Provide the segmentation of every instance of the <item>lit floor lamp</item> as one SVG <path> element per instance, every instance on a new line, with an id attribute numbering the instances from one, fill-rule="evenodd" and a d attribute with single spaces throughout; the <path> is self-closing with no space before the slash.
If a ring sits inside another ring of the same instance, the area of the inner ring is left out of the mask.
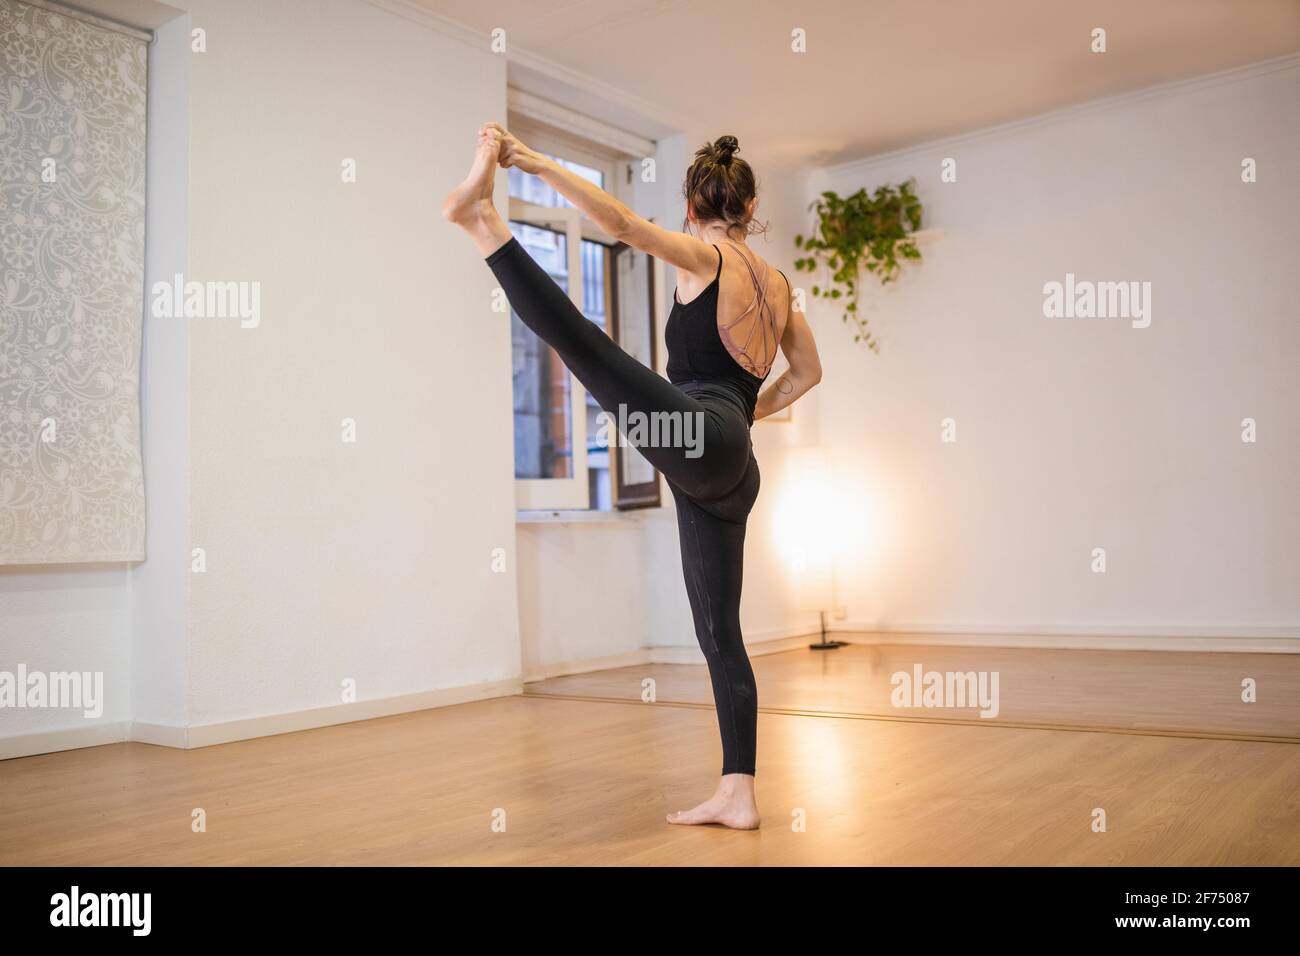
<path id="1" fill-rule="evenodd" d="M 827 630 L 827 610 L 833 604 L 833 530 L 835 526 L 831 478 L 826 449 L 816 446 L 793 449 L 791 457 L 792 498 L 791 503 L 794 533 L 798 543 L 795 549 L 795 575 L 800 607 L 818 611 L 820 623 L 820 641 L 809 645 L 813 650 L 830 650 L 845 646 L 845 642 L 829 640 Z"/>

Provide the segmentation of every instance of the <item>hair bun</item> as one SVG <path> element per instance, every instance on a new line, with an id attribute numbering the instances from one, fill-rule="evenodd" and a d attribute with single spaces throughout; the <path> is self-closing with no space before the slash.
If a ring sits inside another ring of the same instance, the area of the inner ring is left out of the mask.
<path id="1" fill-rule="evenodd" d="M 734 153 L 739 150 L 739 143 L 735 136 L 725 135 L 718 138 L 713 145 L 716 161 L 721 165 L 726 166 L 730 165 Z"/>

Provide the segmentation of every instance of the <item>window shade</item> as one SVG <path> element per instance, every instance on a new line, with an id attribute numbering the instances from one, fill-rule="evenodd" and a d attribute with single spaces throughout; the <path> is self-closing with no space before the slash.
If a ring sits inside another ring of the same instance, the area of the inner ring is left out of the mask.
<path id="1" fill-rule="evenodd" d="M 143 300 L 146 97 L 146 44 L 139 38 L 17 0 L 0 0 L 0 94 L 7 102 L 0 119 L 0 564 L 121 561 L 144 559 L 145 512 L 140 440 L 139 382 Z"/>

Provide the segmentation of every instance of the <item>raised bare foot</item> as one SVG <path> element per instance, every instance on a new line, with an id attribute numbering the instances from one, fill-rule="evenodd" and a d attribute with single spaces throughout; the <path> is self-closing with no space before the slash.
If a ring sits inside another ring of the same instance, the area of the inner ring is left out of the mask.
<path id="1" fill-rule="evenodd" d="M 467 226 L 481 219 L 490 210 L 494 211 L 492 200 L 495 176 L 502 134 L 494 124 L 486 124 L 480 129 L 473 161 L 466 179 L 448 195 L 443 204 L 442 213 L 447 220 L 462 226 Z"/>
<path id="2" fill-rule="evenodd" d="M 691 826 L 698 825 L 716 824 L 735 829 L 757 829 L 760 823 L 760 816 L 755 802 L 752 776 L 743 774 L 733 774 L 722 777 L 716 792 L 710 799 L 690 810 L 676 812 L 668 815 L 667 820 L 670 824 Z"/>

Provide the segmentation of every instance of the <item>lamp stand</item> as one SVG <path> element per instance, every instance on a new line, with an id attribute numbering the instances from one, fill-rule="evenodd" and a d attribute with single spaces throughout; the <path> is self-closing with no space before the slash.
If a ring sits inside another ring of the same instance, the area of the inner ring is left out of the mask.
<path id="1" fill-rule="evenodd" d="M 819 612 L 821 629 L 820 642 L 808 645 L 812 650 L 828 650 L 835 649 L 846 646 L 846 642 L 827 640 L 826 617 L 826 613 L 824 610 Z"/>

